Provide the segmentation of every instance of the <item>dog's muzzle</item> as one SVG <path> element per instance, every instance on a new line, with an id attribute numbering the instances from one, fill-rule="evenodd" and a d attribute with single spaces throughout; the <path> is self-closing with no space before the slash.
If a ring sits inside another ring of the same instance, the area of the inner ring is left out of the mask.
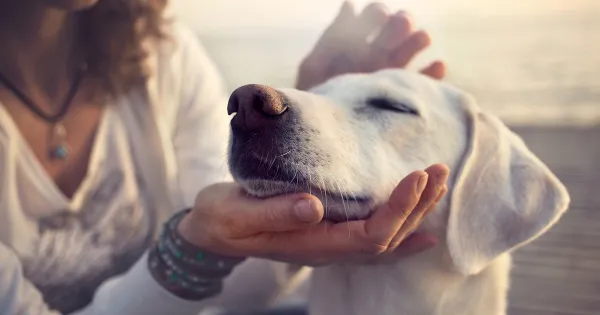
<path id="1" fill-rule="evenodd" d="M 360 191 L 342 191 L 332 183 L 335 179 L 320 174 L 318 170 L 330 164 L 328 153 L 317 149 L 313 141 L 320 136 L 320 131 L 311 127 L 303 119 L 299 99 L 294 99 L 270 87 L 262 85 L 245 85 L 235 90 L 230 97 L 228 104 L 228 112 L 235 115 L 231 121 L 231 130 L 232 134 L 229 155 L 229 168 L 235 180 L 243 186 L 249 194 L 258 197 L 267 197 L 285 193 L 306 192 L 314 194 L 323 201 L 327 209 L 326 218 L 335 222 L 363 218 L 369 215 L 373 202 L 371 196 Z"/>
<path id="2" fill-rule="evenodd" d="M 236 179 L 263 179 L 288 181 L 294 177 L 294 164 L 299 165 L 298 155 L 303 151 L 300 144 L 310 136 L 302 132 L 298 120 L 298 114 L 294 109 L 289 99 L 282 93 L 268 86 L 253 84 L 243 86 L 235 90 L 230 97 L 228 104 L 228 114 L 235 114 L 231 121 L 231 137 L 229 162 L 232 173 Z M 276 158 L 287 152 L 291 154 L 283 157 Z"/>

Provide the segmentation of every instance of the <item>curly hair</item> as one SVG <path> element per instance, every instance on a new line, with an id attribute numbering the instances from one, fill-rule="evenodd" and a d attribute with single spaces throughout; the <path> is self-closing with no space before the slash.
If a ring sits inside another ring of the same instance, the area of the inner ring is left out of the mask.
<path id="1" fill-rule="evenodd" d="M 101 0 L 93 7 L 80 13 L 79 35 L 86 55 L 87 69 L 89 75 L 99 79 L 101 83 L 102 93 L 108 96 L 117 96 L 145 83 L 149 75 L 148 71 L 144 66 L 144 61 L 149 54 L 144 47 L 146 40 L 162 40 L 168 38 L 163 29 L 166 20 L 163 14 L 169 0 Z"/>

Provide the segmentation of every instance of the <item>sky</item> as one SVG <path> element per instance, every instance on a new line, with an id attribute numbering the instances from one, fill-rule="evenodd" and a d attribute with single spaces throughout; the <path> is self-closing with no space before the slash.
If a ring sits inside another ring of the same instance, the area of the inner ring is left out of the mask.
<path id="1" fill-rule="evenodd" d="M 251 28 L 255 30 L 264 29 L 289 28 L 321 28 L 334 17 L 343 0 L 172 0 L 173 8 L 176 15 L 198 31 L 215 31 L 242 30 L 246 28 Z M 521 15 L 529 16 L 555 14 L 563 14 L 571 12 L 600 12 L 600 0 L 380 0 L 393 10 L 406 9 L 421 20 L 442 16 L 463 15 L 487 16 L 498 15 Z M 373 1 L 367 0 L 354 0 L 355 5 L 359 8 Z"/>

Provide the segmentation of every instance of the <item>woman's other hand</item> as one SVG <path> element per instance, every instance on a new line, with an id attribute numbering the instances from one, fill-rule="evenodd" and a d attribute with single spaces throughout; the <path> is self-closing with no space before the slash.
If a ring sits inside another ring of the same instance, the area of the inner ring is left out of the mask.
<path id="1" fill-rule="evenodd" d="M 400 11 L 390 15 L 386 6 L 380 3 L 373 3 L 367 6 L 360 14 L 356 13 L 352 4 L 346 0 L 337 16 L 332 23 L 324 32 L 313 49 L 300 65 L 296 84 L 298 89 L 307 90 L 335 76 L 348 73 L 368 73 L 387 68 L 403 68 L 419 53 L 429 46 L 431 42 L 429 35 L 425 31 L 415 30 L 410 17 L 406 12 Z M 436 79 L 444 78 L 445 73 L 445 63 L 436 60 L 420 72 Z M 372 34 L 376 34 L 373 40 L 368 40 Z"/>
<path id="2" fill-rule="evenodd" d="M 410 235 L 419 225 L 424 217 L 433 210 L 447 189 L 445 183 L 450 172 L 445 165 L 433 165 L 426 170 L 411 173 L 400 182 L 386 203 L 379 206 L 369 219 L 334 224 L 323 220 L 323 205 L 315 196 L 304 194 L 281 196 L 265 199 L 256 199 L 248 196 L 239 185 L 231 183 L 213 185 L 199 193 L 194 210 L 180 222 L 179 231 L 184 238 L 202 249 L 221 255 L 241 257 L 258 257 L 293 263 L 313 266 L 352 261 L 367 262 L 386 258 L 411 255 L 433 247 L 437 241 L 434 236 L 417 233 Z"/>

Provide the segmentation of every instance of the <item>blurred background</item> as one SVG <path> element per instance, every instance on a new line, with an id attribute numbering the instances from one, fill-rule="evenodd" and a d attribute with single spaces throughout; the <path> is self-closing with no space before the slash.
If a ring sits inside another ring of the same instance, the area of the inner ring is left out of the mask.
<path id="1" fill-rule="evenodd" d="M 600 51 L 600 0 L 383 0 L 392 10 L 404 9 L 413 14 L 418 25 L 431 32 L 435 45 L 412 66 L 422 65 L 426 59 L 443 58 L 449 65 L 449 80 L 475 94 L 482 104 L 510 121 L 543 124 L 597 123 L 600 119 Z M 174 11 L 197 32 L 232 88 L 249 83 L 261 83 L 279 86 L 292 86 L 298 61 L 309 51 L 320 33 L 334 17 L 341 4 L 341 0 L 222 0 L 218 1 L 174 0 Z M 357 7 L 361 8 L 371 1 L 355 0 Z"/>
<path id="2" fill-rule="evenodd" d="M 531 148 L 561 179 L 568 187 L 572 197 L 571 209 L 554 228 L 533 243 L 517 251 L 510 296 L 510 315 L 600 315 L 600 141 L 600 0 L 381 0 L 393 9 L 403 9 L 412 13 L 419 27 L 426 29 L 432 34 L 434 46 L 411 66 L 416 68 L 435 58 L 443 58 L 449 66 L 448 81 L 474 94 L 481 106 L 493 111 L 522 136 Z M 280 87 L 293 86 L 298 62 L 306 55 L 324 28 L 333 19 L 341 5 L 341 0 L 173 0 L 175 14 L 195 30 L 219 67 L 230 89 L 249 83 L 261 83 Z M 369 0 L 355 0 L 357 7 L 362 8 Z"/>

